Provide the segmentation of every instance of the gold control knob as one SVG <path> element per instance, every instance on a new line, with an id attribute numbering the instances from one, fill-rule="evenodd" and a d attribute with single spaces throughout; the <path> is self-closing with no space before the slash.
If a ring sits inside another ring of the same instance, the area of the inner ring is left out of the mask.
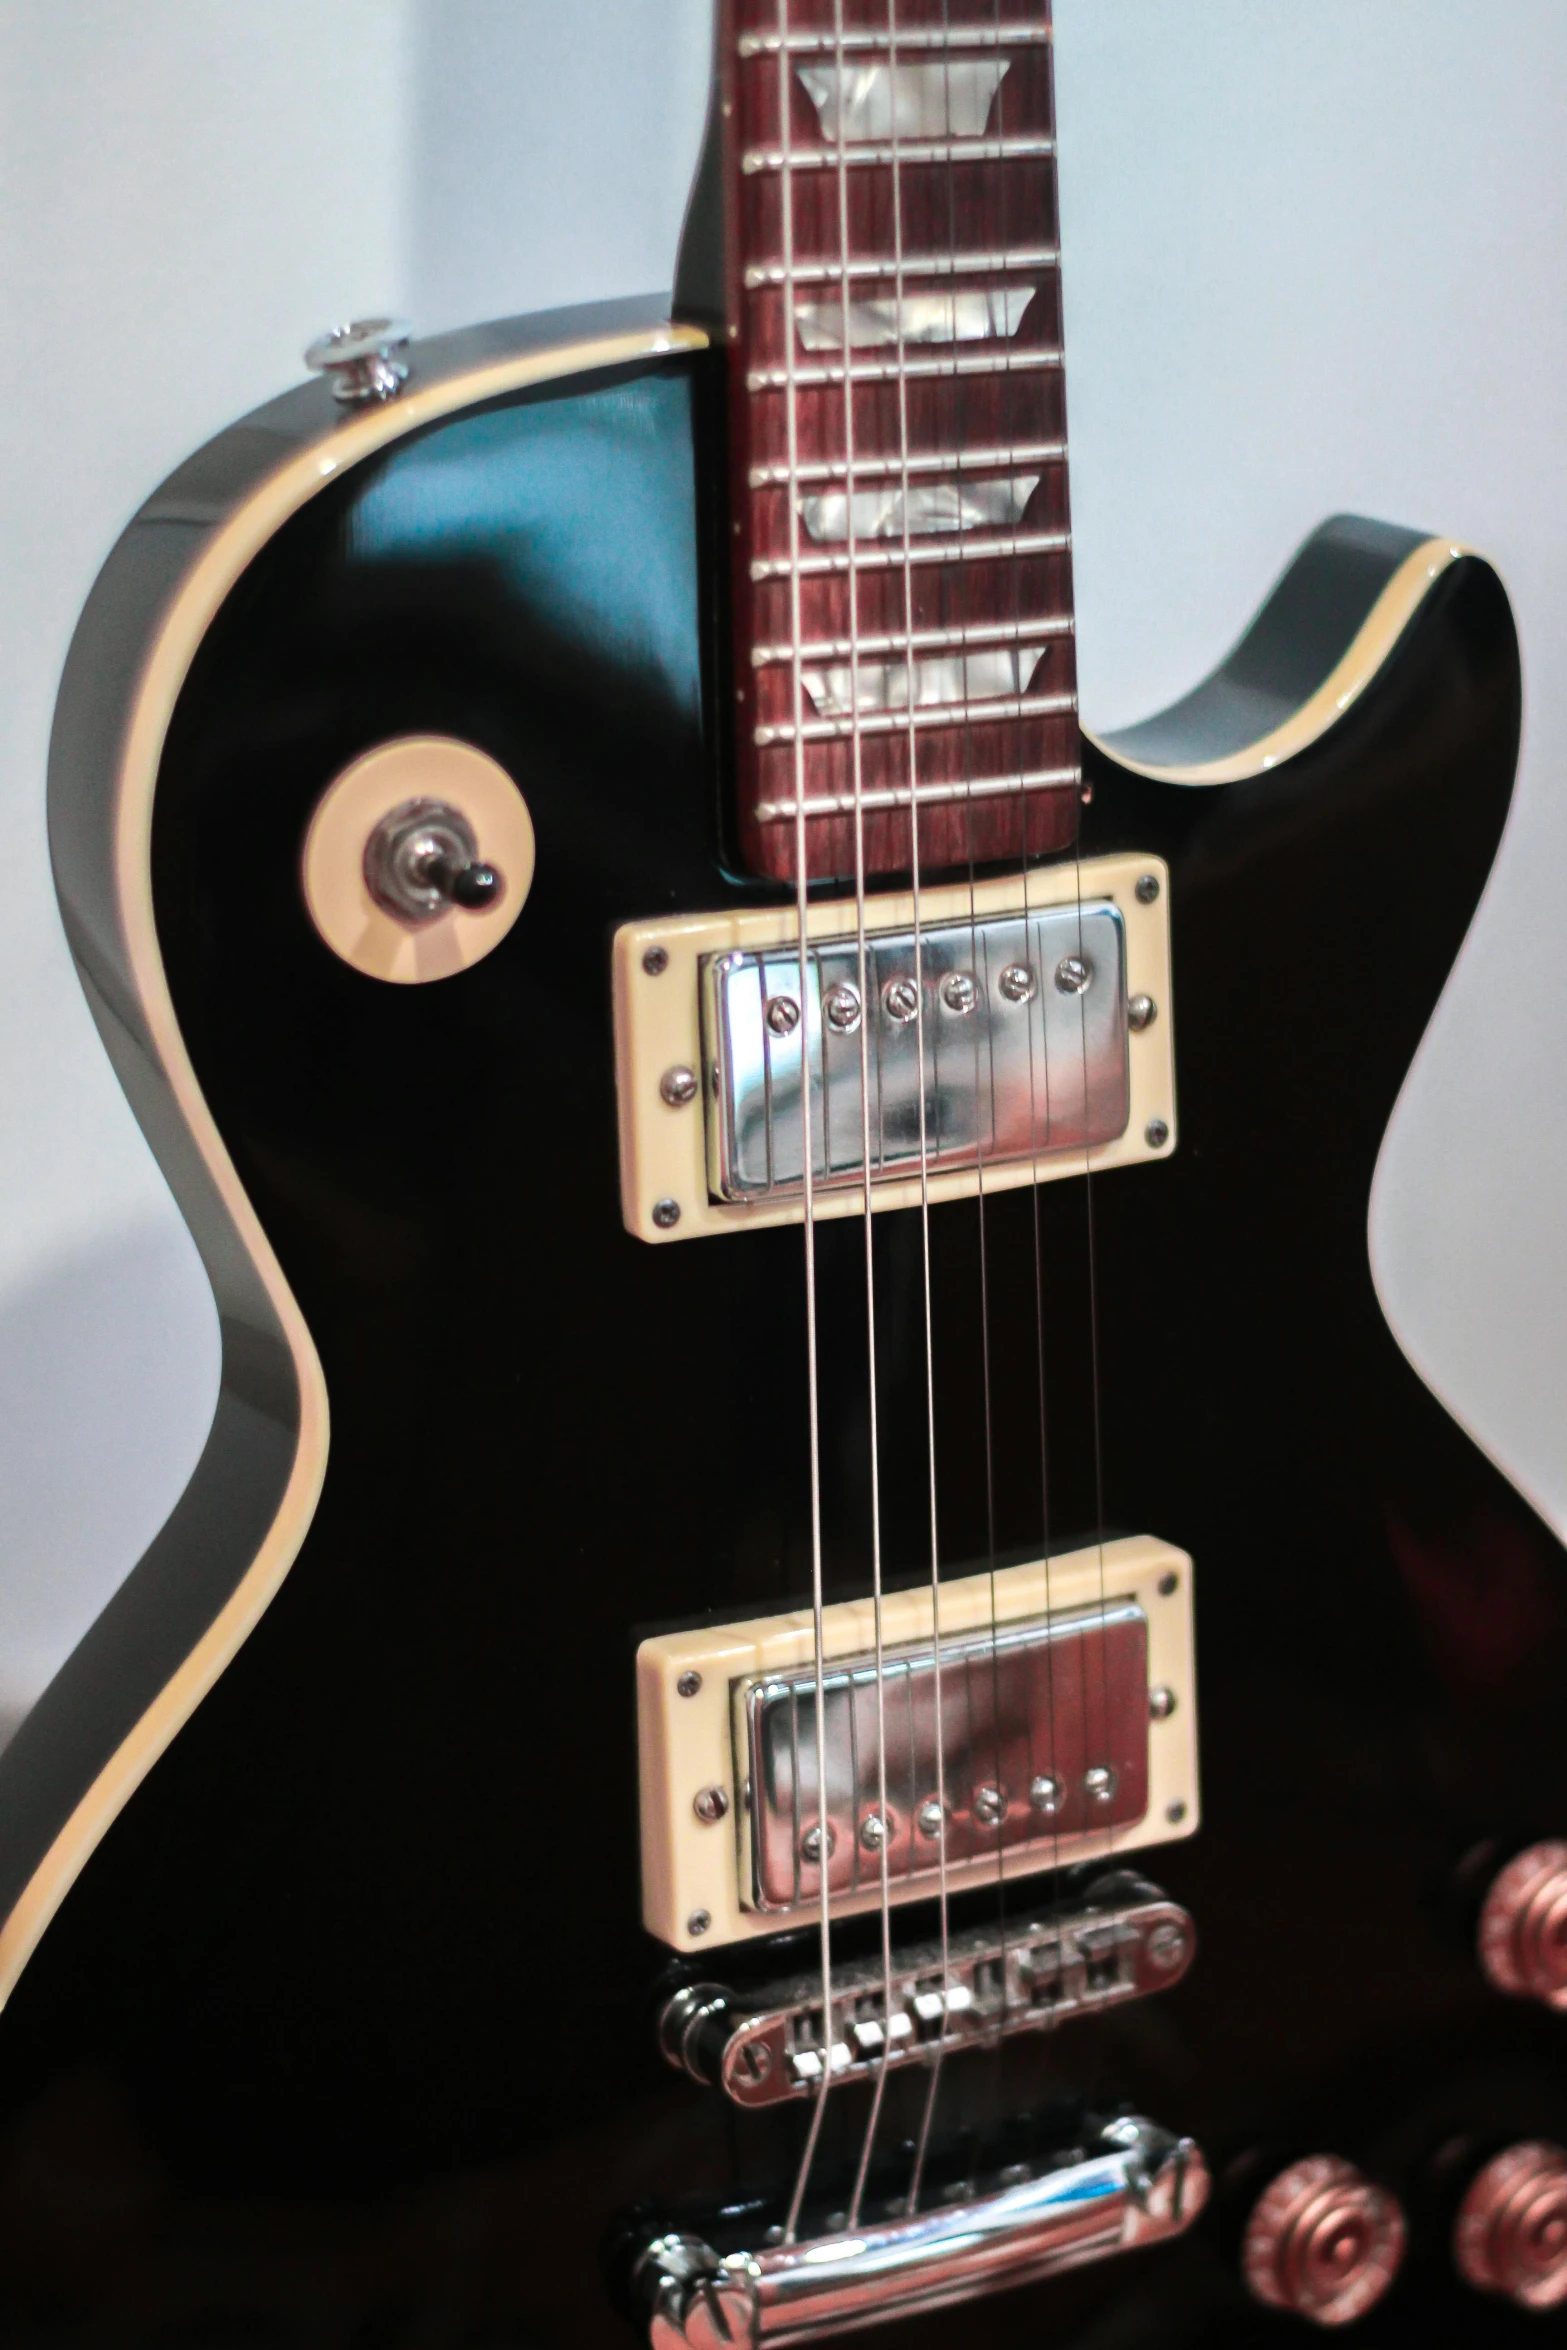
<path id="1" fill-rule="evenodd" d="M 1405 2224 L 1398 2202 L 1338 2156 L 1318 2155 L 1296 2162 L 1278 2175 L 1259 2199 L 1248 2220 L 1242 2246 L 1242 2271 L 1256 2299 L 1326 2327 L 1356 2320 L 1382 2299 L 1397 2273 L 1405 2249 Z"/>
<path id="2" fill-rule="evenodd" d="M 1567 2151 L 1549 2142 L 1524 2142 L 1508 2149 L 1485 2165 L 1470 2184 L 1456 2217 L 1453 2252 L 1458 2270 L 1473 2287 L 1505 2296 L 1525 2309 L 1546 2309 L 1567 2301 Z"/>
<path id="3" fill-rule="evenodd" d="M 1557 2010 L 1567 2009 L 1567 1841 L 1548 1841 L 1529 1846 L 1504 1867 L 1490 1887 L 1482 1907 L 1478 1930 L 1478 1953 L 1482 1969 L 1494 1987 L 1511 1995 L 1531 1997 Z"/>

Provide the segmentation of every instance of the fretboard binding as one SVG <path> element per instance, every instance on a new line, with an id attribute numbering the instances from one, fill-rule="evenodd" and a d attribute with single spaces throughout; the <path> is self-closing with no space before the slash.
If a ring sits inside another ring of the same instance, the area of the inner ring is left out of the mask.
<path id="1" fill-rule="evenodd" d="M 1032 791 L 1077 788 L 1081 782 L 1081 769 L 1075 765 L 1004 777 L 956 780 L 886 788 L 882 787 L 856 794 L 805 795 L 804 812 L 807 820 L 889 811 L 916 805 L 920 808 L 965 801 L 1020 796 Z M 763 824 L 795 819 L 797 803 L 793 799 L 760 801 L 755 811 L 756 820 Z"/>
<path id="2" fill-rule="evenodd" d="M 900 540 L 855 547 L 852 566 L 856 571 L 898 568 L 906 562 L 916 566 L 947 563 L 955 566 L 978 562 L 1065 551 L 1071 544 L 1069 532 L 1035 532 L 978 538 L 962 533 L 941 533 L 939 538 L 906 545 Z M 847 549 L 843 553 L 802 555 L 797 566 L 800 577 L 848 574 L 851 564 Z M 793 567 L 788 556 L 753 560 L 748 572 L 754 584 L 788 577 Z"/>
<path id="3" fill-rule="evenodd" d="M 848 381 L 856 383 L 994 375 L 1029 369 L 1059 368 L 1064 362 L 1060 348 L 1005 345 L 950 359 L 908 358 L 861 363 L 848 369 Z M 756 392 L 803 388 L 843 384 L 846 372 L 842 366 L 800 366 L 791 375 L 787 367 L 748 371 L 746 389 Z"/>
<path id="4" fill-rule="evenodd" d="M 904 280 L 1047 269 L 1060 265 L 1059 247 L 1036 247 L 1007 252 L 996 251 L 961 254 L 911 254 L 902 257 L 901 273 Z M 746 289 L 755 290 L 791 283 L 795 286 L 839 283 L 845 271 L 838 261 L 797 264 L 790 273 L 780 261 L 752 265 L 745 270 Z M 896 258 L 858 258 L 849 261 L 847 271 L 850 281 L 895 279 L 901 271 Z"/>
<path id="5" fill-rule="evenodd" d="M 1022 158 L 1047 158 L 1055 155 L 1055 139 L 1032 134 L 990 139 L 960 138 L 871 143 L 786 150 L 778 148 L 749 150 L 742 156 L 741 169 L 746 176 L 782 172 L 786 166 L 794 173 L 838 169 L 840 162 L 849 167 L 910 166 L 993 162 Z"/>
<path id="6" fill-rule="evenodd" d="M 786 462 L 750 468 L 747 481 L 752 489 L 787 486 L 792 478 L 796 484 L 853 480 L 857 482 L 901 477 L 905 471 L 912 477 L 1017 466 L 1064 462 L 1067 452 L 1065 442 L 1027 444 L 1016 448 L 923 452 L 914 455 L 856 458 L 852 468 L 843 460 L 798 465 L 792 474 Z"/>
<path id="7" fill-rule="evenodd" d="M 841 42 L 842 52 L 887 55 L 894 53 L 1038 45 L 1050 42 L 1050 27 L 1035 23 L 1004 24 L 913 28 L 897 32 L 895 39 L 878 30 L 798 31 L 785 36 L 776 32 L 741 33 L 736 46 L 742 59 L 776 55 L 786 45 L 790 54 L 830 56 L 836 54 Z"/>
<path id="8" fill-rule="evenodd" d="M 920 705 L 912 712 L 912 723 L 916 731 L 935 727 L 974 726 L 1070 713 L 1077 705 L 1074 693 L 1002 698 L 975 697 L 968 702 Z M 909 733 L 911 714 L 905 709 L 809 720 L 801 728 L 801 739 L 808 743 Z M 793 722 L 756 726 L 753 737 L 759 749 L 795 740 Z"/>
<path id="9" fill-rule="evenodd" d="M 1026 644 L 1075 631 L 1071 614 L 1057 614 L 1026 621 L 915 631 L 911 638 L 900 632 L 808 642 L 800 650 L 802 663 L 869 658 L 910 651 L 920 653 Z M 753 646 L 750 658 L 755 669 L 792 662 L 795 650 L 787 642 Z"/>

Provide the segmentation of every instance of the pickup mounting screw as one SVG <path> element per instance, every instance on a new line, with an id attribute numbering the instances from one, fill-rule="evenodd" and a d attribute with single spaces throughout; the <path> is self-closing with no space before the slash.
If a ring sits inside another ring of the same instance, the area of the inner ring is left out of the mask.
<path id="1" fill-rule="evenodd" d="M 1160 1596 L 1173 1596 L 1178 1588 L 1178 1575 L 1172 1571 L 1167 1571 L 1158 1579 L 1157 1590 Z"/>
<path id="2" fill-rule="evenodd" d="M 672 1229 L 679 1222 L 681 1211 L 678 1202 L 666 1197 L 654 1202 L 652 1209 L 652 1220 L 656 1227 L 662 1230 Z"/>
<path id="3" fill-rule="evenodd" d="M 664 1102 L 671 1107 L 687 1107 L 696 1097 L 699 1089 L 697 1077 L 689 1067 L 675 1066 L 666 1071 L 660 1081 L 659 1091 Z"/>
<path id="4" fill-rule="evenodd" d="M 693 1810 L 698 1820 L 704 1824 L 716 1824 L 727 1815 L 729 1808 L 729 1798 L 726 1790 L 721 1786 L 715 1784 L 702 1788 L 693 1799 Z"/>
<path id="5" fill-rule="evenodd" d="M 857 989 L 845 982 L 834 986 L 825 998 L 824 1009 L 829 1026 L 837 1033 L 848 1034 L 858 1029 L 861 1019 L 861 1002 Z"/>
<path id="6" fill-rule="evenodd" d="M 1006 1810 L 1006 1795 L 1002 1788 L 994 1784 L 986 1784 L 975 1790 L 973 1798 L 973 1816 L 984 1827 L 996 1827 L 1003 1821 Z"/>
<path id="7" fill-rule="evenodd" d="M 709 1930 L 712 1921 L 710 1913 L 704 1909 L 697 1909 L 690 1914 L 687 1921 L 687 1932 L 694 1937 L 701 1936 Z"/>
<path id="8" fill-rule="evenodd" d="M 911 978 L 901 977 L 889 980 L 883 991 L 883 1004 L 889 1019 L 901 1026 L 917 1018 L 919 1008 L 919 990 Z"/>
<path id="9" fill-rule="evenodd" d="M 1134 893 L 1139 904 L 1150 905 L 1159 899 L 1161 886 L 1158 877 L 1150 872 L 1137 877 Z"/>
<path id="10" fill-rule="evenodd" d="M 1107 1803 L 1113 1799 L 1118 1787 L 1118 1775 L 1112 1767 L 1103 1765 L 1089 1767 L 1085 1774 L 1084 1787 L 1090 1800 L 1097 1803 Z"/>
<path id="11" fill-rule="evenodd" d="M 1178 1825 L 1186 1818 L 1187 1806 L 1183 1800 L 1178 1799 L 1167 1805 L 1165 1816 L 1168 1823 L 1172 1825 Z"/>
<path id="12" fill-rule="evenodd" d="M 943 979 L 940 989 L 941 1000 L 946 1009 L 955 1014 L 966 1015 L 974 1010 L 977 1000 L 977 989 L 973 977 L 966 973 L 952 972 Z"/>
<path id="13" fill-rule="evenodd" d="M 1157 1017 L 1157 1007 L 1154 999 L 1146 993 L 1140 993 L 1130 998 L 1127 1008 L 1128 1025 L 1131 1030 L 1139 1033 L 1151 1026 Z"/>
<path id="14" fill-rule="evenodd" d="M 642 959 L 642 967 L 647 976 L 654 977 L 662 975 L 668 967 L 669 957 L 666 949 L 658 945 L 651 945 L 645 949 Z"/>
<path id="15" fill-rule="evenodd" d="M 1152 1720 L 1161 1721 L 1168 1719 L 1176 1711 L 1177 1701 L 1175 1691 L 1166 1685 L 1157 1685 L 1149 1690 L 1149 1713 Z"/>
<path id="16" fill-rule="evenodd" d="M 799 1005 L 789 996 L 779 996 L 768 999 L 765 1008 L 766 1024 L 771 1033 L 782 1038 L 791 1035 L 799 1023 L 800 1015 Z"/>
<path id="17" fill-rule="evenodd" d="M 1030 1782 L 1029 1798 L 1031 1807 L 1050 1817 L 1060 1810 L 1063 1798 L 1063 1790 L 1059 1780 L 1047 1774 L 1040 1774 Z"/>
<path id="18" fill-rule="evenodd" d="M 1059 992 L 1069 995 L 1081 995 L 1088 989 L 1092 976 L 1092 964 L 1086 959 L 1077 955 L 1067 955 L 1058 963 L 1055 974 L 1055 984 Z"/>
<path id="19" fill-rule="evenodd" d="M 1145 1128 L 1145 1141 L 1149 1148 L 1156 1150 L 1162 1149 L 1169 1140 L 1169 1126 L 1164 1119 L 1156 1117 L 1148 1122 Z"/>
<path id="20" fill-rule="evenodd" d="M 676 1683 L 677 1693 L 683 1698 L 693 1698 L 699 1693 L 703 1685 L 702 1675 L 694 1669 L 688 1669 L 680 1674 Z"/>
<path id="21" fill-rule="evenodd" d="M 1010 964 L 1001 971 L 998 981 L 999 991 L 1005 1000 L 1014 1004 L 1023 1004 L 1032 1000 L 1036 991 L 1036 978 L 1032 970 L 1024 964 Z"/>

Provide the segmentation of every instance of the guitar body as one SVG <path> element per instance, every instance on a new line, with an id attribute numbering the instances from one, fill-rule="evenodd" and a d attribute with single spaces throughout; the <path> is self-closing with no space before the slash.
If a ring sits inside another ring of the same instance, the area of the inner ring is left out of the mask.
<path id="1" fill-rule="evenodd" d="M 62 897 L 94 1008 L 211 1269 L 224 1320 L 224 1395 L 197 1481 L 158 1544 L 0 1760 L 13 1976 L 65 1883 L 82 1868 L 0 2032 L 0 2079 L 15 2144 L 66 2149 L 43 2298 L 130 2342 L 147 2308 L 277 2320 L 282 2267 L 330 2280 L 347 2342 L 378 2307 L 433 2341 L 620 2342 L 613 2248 L 628 2211 L 787 2189 L 804 2112 L 743 2115 L 664 2066 L 653 2019 L 673 1961 L 640 1924 L 634 1658 L 644 1632 L 757 1617 L 810 1598 L 803 1240 L 796 1224 L 653 1248 L 622 1225 L 610 943 L 622 923 L 793 902 L 789 886 L 740 879 L 728 829 L 715 358 L 628 312 L 427 346 L 424 420 L 390 423 L 279 502 L 279 470 L 346 434 L 321 386 L 289 396 L 176 476 L 122 543 L 84 621 L 62 699 L 51 804 Z M 1475 1963 L 1474 1906 L 1501 1860 L 1567 1822 L 1567 1755 L 1557 1730 L 1567 1611 L 1561 1548 L 1428 1393 L 1388 1332 L 1367 1260 L 1367 1204 L 1383 1132 L 1488 874 L 1508 806 L 1521 707 L 1515 634 L 1496 576 L 1468 556 L 1433 572 L 1338 718 L 1275 767 L 1211 784 L 1167 780 L 1090 744 L 1079 850 L 1167 860 L 1180 1135 L 1168 1159 L 930 1210 L 941 1557 L 956 1570 L 1152 1528 L 1195 1559 L 1203 1825 L 1147 1858 L 1200 1937 L 1190 1974 L 1165 1997 L 946 2064 L 937 2126 L 958 2139 L 1040 2111 L 1131 2106 L 1197 2138 L 1217 2181 L 1211 2212 L 1181 2243 L 1002 2296 L 984 2314 L 996 2341 L 1246 2342 L 1288 2326 L 1243 2295 L 1234 2245 L 1248 2196 L 1282 2159 L 1331 2147 L 1395 2187 L 1411 2215 L 1411 2256 L 1367 2338 L 1424 2339 L 1454 2303 L 1439 2214 L 1442 2148 L 1567 2132 L 1567 2043 L 1547 2007 L 1497 1994 Z M 525 794 L 538 850 L 528 901 L 493 954 L 434 986 L 383 985 L 328 949 L 300 890 L 301 843 L 323 790 L 367 748 L 408 735 L 456 737 L 493 757 Z M 893 1590 L 927 1577 L 919 1212 L 875 1218 L 884 1577 Z M 867 1588 L 863 1222 L 818 1227 L 825 1594 Z M 1314 543 L 1251 639 L 1253 664 L 1304 633 L 1352 638 L 1417 539 L 1361 527 Z M 94 2267 L 105 2104 L 162 2178 Z M 852 2164 L 865 2093 L 828 2100 L 821 2158 Z M 230 1653 L 234 1660 L 83 1867 L 95 1837 Z M 913 2081 L 892 2080 L 882 2132 L 893 2149 L 918 2128 Z M 1512 2339 L 1516 2312 L 1470 2295 L 1465 2340 Z M 937 2339 L 930 2317 L 894 2323 L 887 2344 Z"/>

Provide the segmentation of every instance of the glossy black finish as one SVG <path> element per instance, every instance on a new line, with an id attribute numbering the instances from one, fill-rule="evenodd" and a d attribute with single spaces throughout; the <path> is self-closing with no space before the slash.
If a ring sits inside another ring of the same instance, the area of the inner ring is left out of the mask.
<path id="1" fill-rule="evenodd" d="M 318 1341 L 333 1403 L 333 1441 L 322 1508 L 281 1597 L 94 1859 L 17 1992 L 0 2043 L 0 2089 L 20 2146 L 100 2143 L 67 2082 L 90 2063 L 167 2175 L 143 2229 L 199 2249 L 156 2272 L 275 2322 L 278 2263 L 336 2277 L 345 2340 L 487 2340 L 579 2345 L 623 2340 L 599 2252 L 627 2204 L 699 2191 L 765 2196 L 787 2177 L 804 2116 L 738 2117 L 661 2065 L 648 2005 L 667 1960 L 638 1930 L 631 1656 L 643 1628 L 784 1605 L 808 1587 L 801 1235 L 789 1229 L 650 1250 L 620 1226 L 610 1034 L 609 938 L 620 920 L 758 896 L 719 862 L 701 617 L 708 553 L 692 487 L 708 410 L 701 367 L 677 363 L 437 427 L 330 488 L 255 562 L 214 629 L 176 713 L 155 813 L 155 907 L 175 1003 L 208 1099 Z M 1227 2181 L 1213 2225 L 1183 2245 L 882 2334 L 890 2350 L 980 2327 L 997 2343 L 1284 2341 L 1235 2284 L 1231 2222 L 1274 2151 L 1333 2146 L 1421 2200 L 1439 2148 L 1459 2130 L 1563 2131 L 1567 2026 L 1487 1992 L 1464 1940 L 1464 1854 L 1567 1823 L 1567 1756 L 1556 1728 L 1567 1624 L 1563 1553 L 1430 1397 L 1386 1332 L 1366 1264 L 1366 1195 L 1392 1104 L 1480 892 L 1507 809 L 1520 708 L 1516 643 L 1495 576 L 1469 561 L 1439 582 L 1384 675 L 1330 738 L 1269 778 L 1211 793 L 1156 787 L 1097 760 L 1083 849 L 1138 846 L 1170 858 L 1182 1146 L 1170 1162 L 932 1212 L 942 1557 L 953 1572 L 1110 1528 L 1157 1530 L 1196 1554 L 1205 1826 L 1141 1863 L 1197 1916 L 1200 1956 L 1168 1997 L 946 2072 L 939 2135 L 956 2149 L 1120 2097 L 1199 2138 Z M 463 977 L 424 989 L 380 987 L 337 962 L 311 929 L 296 879 L 302 829 L 324 784 L 360 750 L 410 730 L 461 734 L 518 776 L 539 835 L 533 895 L 504 944 Z M 862 1231 L 848 1220 L 819 1233 L 828 1584 L 838 1594 L 867 1585 Z M 918 1218 L 876 1222 L 886 1556 L 894 1582 L 925 1574 Z M 1431 2237 L 1365 2340 L 1511 2340 L 1515 2319 L 1460 2292 Z M 59 2259 L 55 2305 L 101 2306 L 102 2339 L 139 2341 L 121 2267 Z M 863 2100 L 830 2106 L 825 2163 L 854 2154 Z M 913 2124 L 912 2085 L 888 2089 L 888 2154 Z M 199 2197 L 241 2210 L 217 2261 Z M 66 2197 L 60 2242 L 87 2244 L 86 2199 Z M 20 2225 L 0 2183 L 0 2277 Z"/>

